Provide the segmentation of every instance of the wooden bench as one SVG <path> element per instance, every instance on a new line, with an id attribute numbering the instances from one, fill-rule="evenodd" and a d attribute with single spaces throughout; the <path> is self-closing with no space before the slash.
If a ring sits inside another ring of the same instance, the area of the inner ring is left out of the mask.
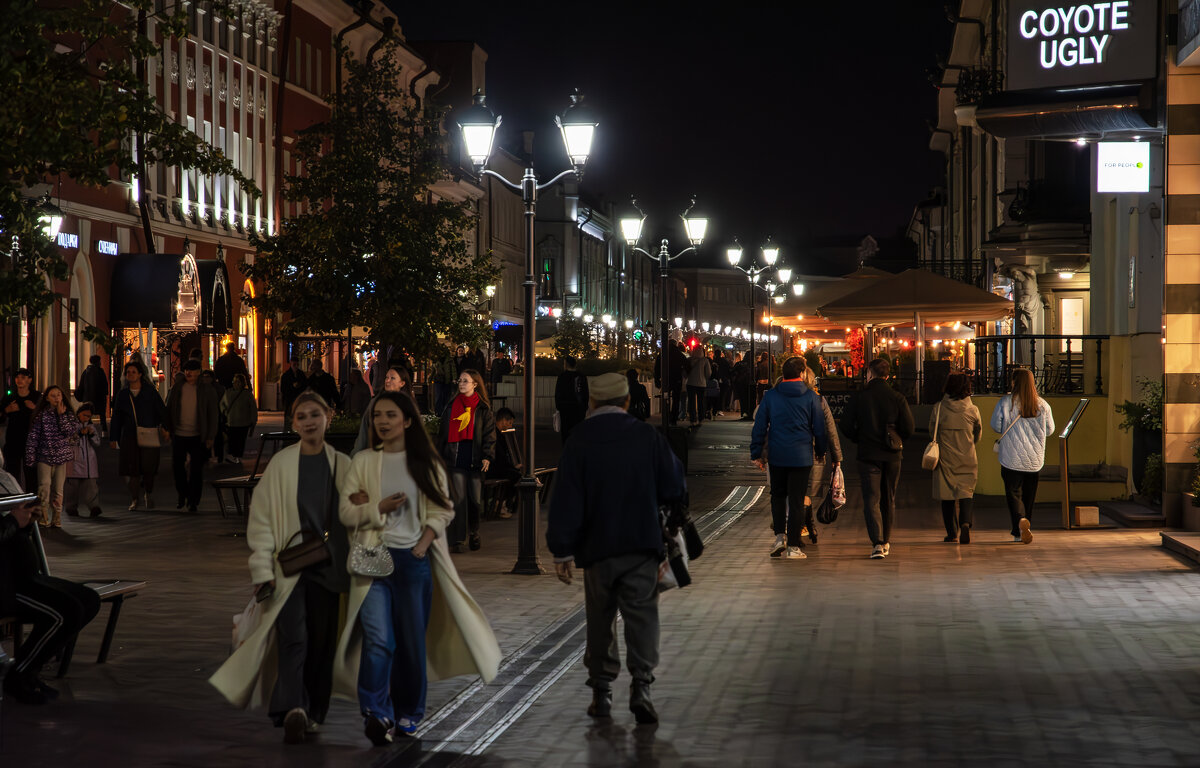
<path id="1" fill-rule="evenodd" d="M 299 441 L 299 435 L 294 432 L 265 432 L 259 434 L 260 446 L 250 473 L 243 476 L 213 480 L 209 483 L 216 493 L 219 506 L 223 518 L 227 516 L 229 508 L 224 495 L 227 490 L 230 494 L 235 511 L 240 516 L 247 516 L 252 494 L 261 476 L 261 470 L 264 466 L 263 459 L 268 445 L 272 447 L 269 455 L 274 455 L 280 447 Z"/>
<path id="2" fill-rule="evenodd" d="M 106 663 L 110 650 L 112 641 L 123 603 L 127 599 L 134 597 L 146 586 L 148 582 L 129 580 L 115 580 L 109 581 L 94 580 L 82 582 L 83 585 L 90 587 L 98 593 L 102 603 L 109 603 L 111 607 L 96 663 L 101 664 Z M 67 674 L 77 638 L 72 638 L 63 650 L 59 668 L 56 676 L 60 678 Z"/>

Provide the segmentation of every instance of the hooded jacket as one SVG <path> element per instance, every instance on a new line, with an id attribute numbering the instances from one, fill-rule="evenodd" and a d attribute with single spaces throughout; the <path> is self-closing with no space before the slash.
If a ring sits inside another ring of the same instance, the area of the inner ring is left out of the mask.
<path id="1" fill-rule="evenodd" d="M 814 448 L 816 456 L 824 456 L 828 448 L 828 438 L 825 419 L 820 397 L 801 380 L 785 380 L 765 393 L 756 415 L 751 438 L 751 460 L 762 458 L 764 442 L 768 450 L 768 461 L 775 466 L 810 467 L 814 462 Z"/>
<path id="2" fill-rule="evenodd" d="M 663 554 L 663 539 L 658 504 L 681 499 L 686 491 L 683 469 L 662 434 L 654 427 L 617 408 L 608 406 L 597 409 L 575 429 L 563 449 L 554 481 L 546 534 L 547 546 L 558 561 L 572 559 L 582 568 L 608 558 L 632 553 Z"/>

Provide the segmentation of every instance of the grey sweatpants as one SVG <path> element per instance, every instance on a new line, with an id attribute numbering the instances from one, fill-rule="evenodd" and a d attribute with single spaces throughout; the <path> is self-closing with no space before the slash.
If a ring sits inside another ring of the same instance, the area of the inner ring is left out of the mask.
<path id="1" fill-rule="evenodd" d="M 584 662 L 589 674 L 588 686 L 606 690 L 617 677 L 621 667 L 616 635 L 616 617 L 618 608 L 624 621 L 628 669 L 635 681 L 650 683 L 654 680 L 653 671 L 658 662 L 659 625 L 658 606 L 658 558 L 654 555 L 638 553 L 608 558 L 592 564 L 584 570 L 585 602 L 587 629 Z"/>

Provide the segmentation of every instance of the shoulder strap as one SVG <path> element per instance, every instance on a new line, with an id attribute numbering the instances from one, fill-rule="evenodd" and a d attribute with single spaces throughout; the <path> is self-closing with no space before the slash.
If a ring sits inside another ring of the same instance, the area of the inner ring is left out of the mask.
<path id="1" fill-rule="evenodd" d="M 940 423 L 940 401 L 935 408 L 935 426 L 932 440 L 936 443 L 938 431 Z"/>

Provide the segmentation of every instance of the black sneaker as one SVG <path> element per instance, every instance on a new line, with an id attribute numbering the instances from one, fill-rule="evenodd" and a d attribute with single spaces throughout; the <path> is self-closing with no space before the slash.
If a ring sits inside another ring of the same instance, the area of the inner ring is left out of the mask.
<path id="1" fill-rule="evenodd" d="M 301 708 L 293 708 L 286 715 L 283 722 L 284 740 L 284 744 L 299 744 L 305 741 L 309 722 L 306 712 Z"/>
<path id="2" fill-rule="evenodd" d="M 477 551 L 481 549 L 481 537 L 477 532 L 469 535 L 468 546 L 471 551 Z"/>
<path id="3" fill-rule="evenodd" d="M 365 718 L 365 723 L 364 730 L 365 734 L 374 746 L 385 746 L 393 742 L 391 731 L 392 724 L 387 720 L 368 715 Z"/>
<path id="4" fill-rule="evenodd" d="M 5 694 L 20 703 L 28 705 L 43 705 L 49 702 L 49 697 L 38 685 L 38 681 L 35 676 L 24 674 L 18 674 L 11 671 L 5 676 L 2 688 Z"/>
<path id="5" fill-rule="evenodd" d="M 95 518 L 100 517 L 102 513 L 102 509 L 97 506 L 90 509 L 90 517 Z"/>
<path id="6" fill-rule="evenodd" d="M 970 525 L 962 525 L 960 529 L 958 540 L 960 544 L 970 544 Z"/>

